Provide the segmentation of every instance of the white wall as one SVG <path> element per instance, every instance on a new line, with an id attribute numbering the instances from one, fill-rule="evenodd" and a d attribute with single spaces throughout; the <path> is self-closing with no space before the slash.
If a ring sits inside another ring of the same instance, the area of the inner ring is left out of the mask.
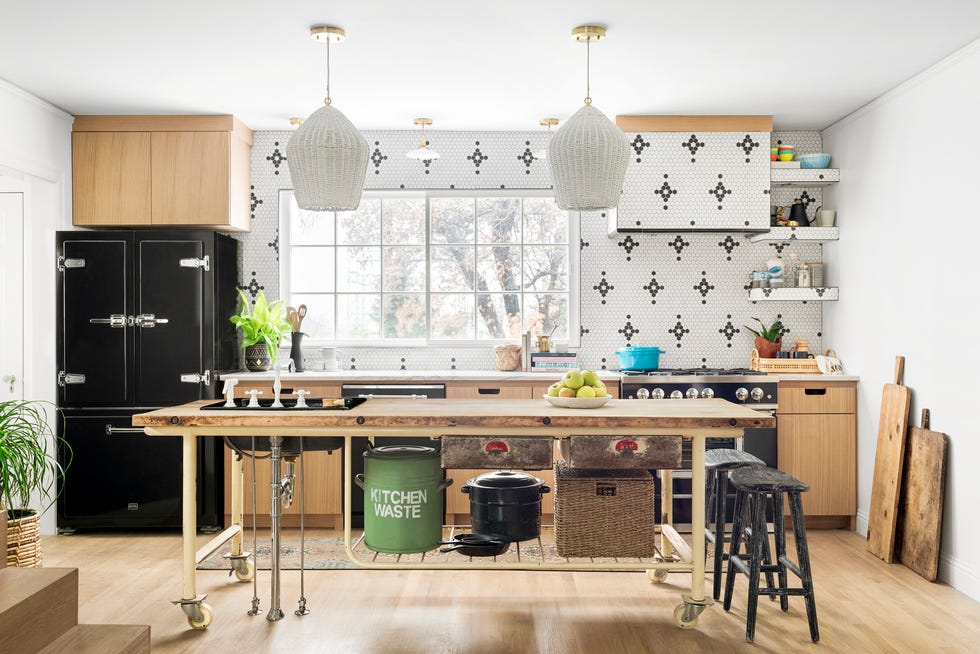
<path id="1" fill-rule="evenodd" d="M 56 400 L 55 320 L 55 230 L 70 227 L 70 136 L 72 120 L 70 115 L 0 79 L 0 190 L 21 191 L 25 193 L 25 380 L 24 395 L 26 399 Z M 56 512 L 53 507 L 42 518 L 42 533 L 50 534 L 56 531 Z"/>
<path id="2" fill-rule="evenodd" d="M 977 247 L 980 241 L 980 123 L 977 116 L 980 94 L 980 41 L 975 42 L 824 131 L 825 151 L 833 155 L 832 165 L 841 168 L 841 184 L 825 193 L 825 207 L 837 209 L 841 240 L 825 248 L 827 272 L 833 285 L 841 285 L 841 300 L 824 308 L 824 341 L 833 344 L 849 372 L 860 375 L 858 457 L 858 526 L 863 533 L 867 527 L 882 385 L 892 379 L 895 355 L 906 356 L 904 383 L 913 390 L 911 421 L 917 425 L 922 407 L 932 409 L 932 428 L 950 435 L 940 569 L 941 579 L 980 600 L 980 522 L 976 521 L 980 499 L 980 433 L 977 416 L 980 324 Z"/>

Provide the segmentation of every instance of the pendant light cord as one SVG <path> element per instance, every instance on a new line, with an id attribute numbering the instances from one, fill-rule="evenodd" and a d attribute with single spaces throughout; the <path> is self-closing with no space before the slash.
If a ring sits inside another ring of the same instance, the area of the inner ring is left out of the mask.
<path id="1" fill-rule="evenodd" d="M 330 46 L 331 40 L 328 35 L 326 42 L 326 96 L 324 99 L 324 104 L 328 106 L 331 105 L 332 101 L 330 95 Z"/>
<path id="2" fill-rule="evenodd" d="M 592 100 L 590 92 L 590 50 L 591 38 L 586 40 L 587 50 L 587 93 L 584 101 L 586 105 L 591 105 Z"/>

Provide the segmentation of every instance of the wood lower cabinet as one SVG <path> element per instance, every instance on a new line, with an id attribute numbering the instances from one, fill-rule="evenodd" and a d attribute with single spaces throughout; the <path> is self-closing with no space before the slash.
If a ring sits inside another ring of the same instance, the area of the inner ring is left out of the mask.
<path id="1" fill-rule="evenodd" d="M 302 464 L 305 468 L 305 523 L 309 527 L 342 528 L 343 451 L 337 450 L 329 453 L 320 451 L 305 453 Z M 270 483 L 270 464 L 268 458 L 255 460 L 257 527 L 267 527 L 270 523 L 271 496 Z M 287 381 L 283 386 L 282 397 L 295 397 L 293 391 L 303 388 L 310 391 L 312 397 L 340 398 L 340 386 L 335 384 L 297 384 Z M 244 524 L 251 527 L 252 499 L 252 460 L 247 457 L 243 459 L 244 467 Z M 297 485 L 293 505 L 283 510 L 283 524 L 288 527 L 300 526 L 300 464 L 296 464 Z M 225 523 L 230 525 L 231 501 L 231 463 L 234 453 L 225 447 Z M 237 387 L 238 395 L 242 396 L 248 390 L 253 388 L 262 391 L 261 397 L 269 397 L 272 393 L 272 384 L 267 382 L 259 383 L 244 382 Z"/>
<path id="2" fill-rule="evenodd" d="M 819 381 L 783 382 L 779 383 L 779 408 L 777 414 L 778 442 L 778 465 L 780 469 L 810 485 L 810 490 L 801 496 L 808 525 L 815 527 L 853 527 L 856 516 L 856 443 L 857 439 L 856 382 Z"/>
<path id="3" fill-rule="evenodd" d="M 129 226 L 203 227 L 226 231 L 248 231 L 250 227 L 250 153 L 253 132 L 232 116 L 77 116 L 73 125 L 72 146 L 73 193 L 73 221 L 75 225 L 88 227 Z"/>

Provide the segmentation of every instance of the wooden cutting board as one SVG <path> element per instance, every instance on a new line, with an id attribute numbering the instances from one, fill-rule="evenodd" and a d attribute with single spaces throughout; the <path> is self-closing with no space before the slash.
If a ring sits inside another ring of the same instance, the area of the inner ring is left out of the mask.
<path id="1" fill-rule="evenodd" d="M 909 389 L 901 384 L 904 370 L 904 357 L 898 356 L 896 360 L 894 383 L 884 385 L 880 416 L 870 508 L 867 549 L 887 563 L 893 562 L 895 553 L 895 538 L 900 489 L 904 460 L 906 437 L 911 396 Z"/>
<path id="2" fill-rule="evenodd" d="M 943 511 L 947 445 L 948 438 L 945 434 L 929 430 L 930 418 L 929 409 L 922 409 L 921 427 L 913 427 L 909 430 L 905 456 L 902 489 L 899 508 L 899 518 L 896 538 L 900 561 L 916 573 L 933 582 L 938 575 L 941 530 Z"/>

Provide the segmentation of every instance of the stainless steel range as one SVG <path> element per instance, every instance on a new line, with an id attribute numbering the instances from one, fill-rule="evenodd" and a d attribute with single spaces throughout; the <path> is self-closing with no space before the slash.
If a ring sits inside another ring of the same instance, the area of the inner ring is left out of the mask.
<path id="1" fill-rule="evenodd" d="M 689 369 L 661 369 L 642 371 L 622 370 L 621 398 L 644 401 L 655 401 L 667 399 L 720 398 L 774 415 L 777 407 L 777 381 L 761 372 L 744 369 L 693 368 Z M 776 429 L 746 430 L 743 438 L 710 438 L 706 440 L 706 449 L 729 448 L 742 449 L 759 457 L 771 467 L 777 467 Z M 687 470 L 680 469 L 674 472 L 673 512 L 675 525 L 689 524 L 691 514 L 690 443 L 685 441 L 683 449 L 683 465 Z M 660 475 L 658 471 L 657 478 L 656 507 L 657 515 L 661 515 L 660 502 Z M 733 494 L 728 497 L 729 514 L 733 504 Z"/>

